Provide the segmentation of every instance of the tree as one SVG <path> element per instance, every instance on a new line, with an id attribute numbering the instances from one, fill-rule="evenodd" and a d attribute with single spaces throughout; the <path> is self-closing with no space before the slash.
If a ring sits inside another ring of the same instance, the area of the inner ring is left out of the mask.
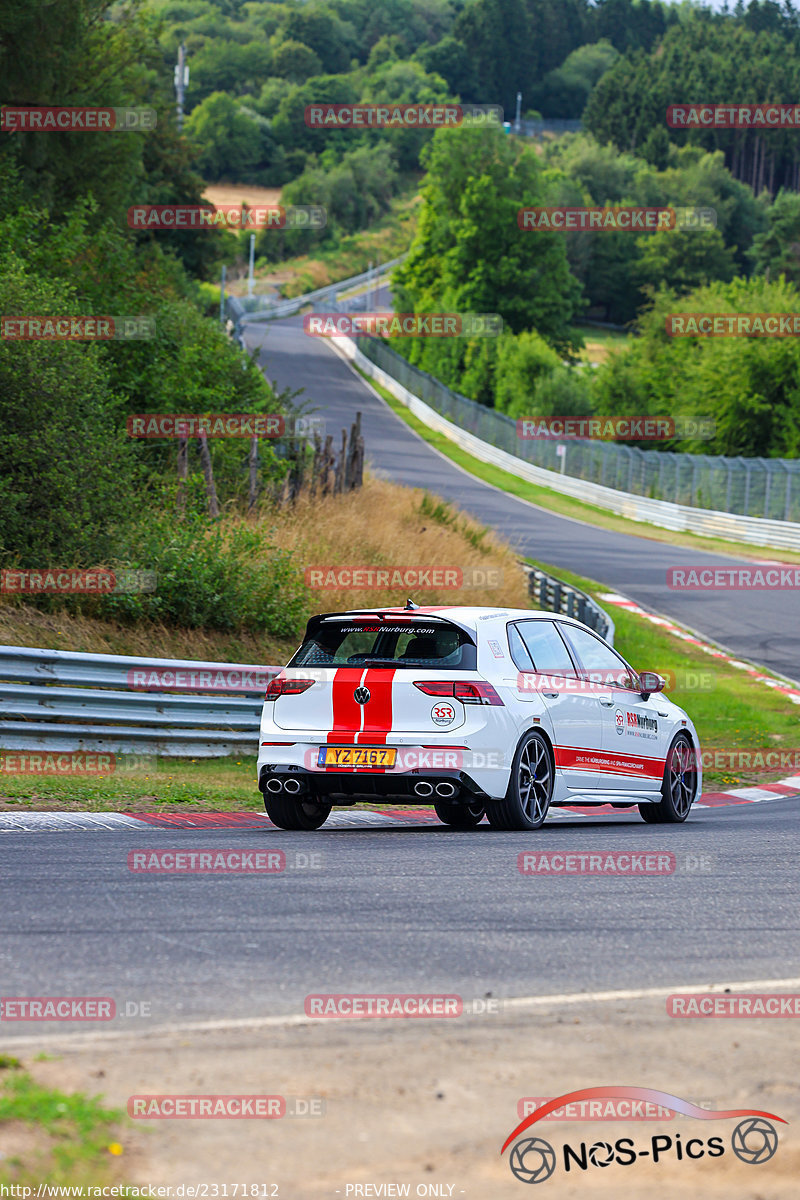
<path id="1" fill-rule="evenodd" d="M 272 59 L 272 73 L 293 83 L 302 83 L 311 76 L 320 74 L 322 70 L 322 63 L 315 51 L 305 44 L 299 41 L 288 39 L 281 42 L 275 49 Z"/>
<path id="2" fill-rule="evenodd" d="M 755 273 L 764 275 L 769 279 L 776 280 L 781 274 L 796 286 L 800 286 L 800 194 L 780 190 L 774 204 L 767 210 L 768 229 L 755 236 L 750 254 Z"/>
<path id="3" fill-rule="evenodd" d="M 102 564 L 112 554 L 117 527 L 131 517 L 136 507 L 137 468 L 132 445 L 125 435 L 124 400 L 112 391 L 100 348 L 71 341 L 5 342 L 0 360 L 0 433 L 3 467 L 0 477 L 0 508 L 3 512 L 0 552 L 4 567 L 16 562 L 23 567 L 77 567 Z M 72 289 L 61 283 L 49 282 L 28 271 L 19 258 L 7 250 L 0 260 L 0 311 L 7 314 L 79 314 L 81 310 Z"/>
<path id="4" fill-rule="evenodd" d="M 594 44 L 581 46 L 572 52 L 561 65 L 547 74 L 541 83 L 534 88 L 531 97 L 532 104 L 546 117 L 569 118 L 579 118 L 585 106 L 587 98 L 597 82 L 619 57 L 619 53 L 607 40 Z"/>
<path id="5" fill-rule="evenodd" d="M 438 131 L 424 156 L 427 171 L 417 232 L 406 260 L 394 273 L 393 286 L 398 310 L 419 312 L 498 313 L 511 333 L 531 328 L 562 353 L 576 345 L 570 326 L 580 305 L 579 286 L 569 273 L 563 240 L 558 235 L 521 231 L 516 220 L 520 207 L 541 202 L 540 166 L 535 152 L 509 140 L 496 128 L 465 127 Z M 478 355 L 480 388 L 473 387 L 473 398 L 491 399 L 491 379 L 497 352 L 485 338 L 478 349 L 466 338 L 413 340 L 405 352 L 414 361 L 453 386 L 464 387 L 471 358 Z"/>
<path id="6" fill-rule="evenodd" d="M 281 183 L 285 177 L 285 160 L 272 135 L 269 121 L 253 111 L 242 108 L 227 93 L 217 92 L 208 97 L 192 111 L 186 122 L 186 134 L 198 149 L 197 163 L 205 178 L 211 181 L 227 178 L 242 182 L 269 184 Z"/>
<path id="7" fill-rule="evenodd" d="M 710 441 L 689 441 L 680 447 L 693 452 L 731 455 L 796 457 L 800 451 L 800 347 L 794 337 L 720 336 L 667 336 L 666 318 L 677 313 L 792 313 L 800 310 L 800 295 L 786 279 L 770 282 L 759 277 L 713 283 L 681 297 L 664 288 L 658 292 L 639 321 L 639 335 L 626 351 L 615 354 L 595 372 L 596 406 L 599 412 L 630 412 L 693 417 L 712 417 L 716 423 L 716 437 Z"/>
<path id="8" fill-rule="evenodd" d="M 654 291 L 663 285 L 680 295 L 718 280 L 729 282 L 735 274 L 735 263 L 733 253 L 725 247 L 721 233 L 714 228 L 705 230 L 663 229 L 637 238 L 638 260 L 633 269 L 633 276 L 643 289 Z"/>

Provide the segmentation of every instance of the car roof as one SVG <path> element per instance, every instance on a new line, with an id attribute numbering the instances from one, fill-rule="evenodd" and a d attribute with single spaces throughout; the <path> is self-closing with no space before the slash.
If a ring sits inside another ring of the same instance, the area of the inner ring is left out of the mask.
<path id="1" fill-rule="evenodd" d="M 494 608 L 469 606 L 449 606 L 433 605 L 416 607 L 412 610 L 405 607 L 386 607 L 378 606 L 347 611 L 326 616 L 347 616 L 388 614 L 421 617 L 435 616 L 449 620 L 461 627 L 477 633 L 482 626 L 493 618 L 504 621 L 527 619 L 551 619 L 555 617 L 579 625 L 580 622 L 563 614 L 531 609 Z"/>

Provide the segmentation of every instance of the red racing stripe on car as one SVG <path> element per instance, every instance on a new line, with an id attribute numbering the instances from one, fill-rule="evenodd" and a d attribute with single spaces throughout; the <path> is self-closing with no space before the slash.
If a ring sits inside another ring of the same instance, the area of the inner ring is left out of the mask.
<path id="1" fill-rule="evenodd" d="M 660 781 L 663 777 L 665 760 L 644 756 L 635 756 L 583 748 L 555 746 L 556 765 L 562 768 L 609 774 L 633 776 Z"/>
<path id="2" fill-rule="evenodd" d="M 350 744 L 355 742 L 357 734 L 361 727 L 362 707 L 354 700 L 354 692 L 361 683 L 365 673 L 364 668 L 337 668 L 332 683 L 332 709 L 333 715 L 332 730 L 327 737 L 328 743 Z"/>
<path id="3" fill-rule="evenodd" d="M 364 721 L 362 735 L 355 740 L 372 744 L 385 744 L 388 736 L 392 729 L 393 714 L 392 699 L 392 688 L 396 669 L 392 668 L 375 668 L 368 671 L 364 682 L 371 694 L 370 702 L 364 707 L 363 714 Z"/>

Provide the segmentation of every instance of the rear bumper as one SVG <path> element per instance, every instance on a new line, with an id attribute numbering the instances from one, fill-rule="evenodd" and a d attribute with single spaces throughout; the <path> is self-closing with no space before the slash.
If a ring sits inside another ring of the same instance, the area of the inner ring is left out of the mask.
<path id="1" fill-rule="evenodd" d="M 350 802 L 361 797 L 371 798 L 398 799 L 430 805 L 436 800 L 471 803 L 478 799 L 490 799 L 487 794 L 472 777 L 463 771 L 442 769 L 433 771 L 421 770 L 401 774 L 360 771 L 349 772 L 343 771 L 328 772 L 312 771 L 298 765 L 266 763 L 259 766 L 259 788 L 262 793 L 282 794 L 285 790 L 299 796 L 310 794 L 329 797 L 341 796 Z M 423 794 L 414 789 L 423 784 Z M 284 787 L 291 780 L 290 790 Z M 425 793 L 426 784 L 432 789 Z M 437 793 L 440 784 L 443 789 Z"/>

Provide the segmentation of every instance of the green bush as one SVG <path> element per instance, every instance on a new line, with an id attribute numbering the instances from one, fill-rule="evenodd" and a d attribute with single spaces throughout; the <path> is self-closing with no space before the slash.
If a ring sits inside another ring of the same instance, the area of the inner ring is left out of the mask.
<path id="1" fill-rule="evenodd" d="M 282 637 L 300 634 L 308 613 L 307 594 L 300 569 L 290 553 L 273 546 L 264 527 L 231 522 L 212 522 L 194 508 L 181 518 L 166 510 L 145 517 L 131 533 L 128 553 L 121 564 L 126 568 L 157 572 L 156 591 L 107 596 L 97 601 L 101 615 L 129 621 L 152 620 L 179 627 L 216 629 L 226 632 L 258 631 Z"/>

